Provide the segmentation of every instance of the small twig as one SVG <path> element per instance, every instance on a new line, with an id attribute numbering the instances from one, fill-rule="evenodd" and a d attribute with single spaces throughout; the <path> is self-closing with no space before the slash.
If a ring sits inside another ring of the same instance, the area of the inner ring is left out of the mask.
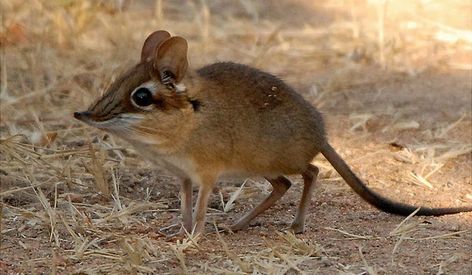
<path id="1" fill-rule="evenodd" d="M 364 264 L 366 270 L 368 274 L 375 275 L 377 274 L 375 270 L 372 266 L 369 266 L 362 252 L 362 247 L 360 246 L 359 245 L 358 249 L 360 256 Z"/>
<path id="2" fill-rule="evenodd" d="M 449 237 L 469 232 L 471 230 L 465 230 L 461 231 L 454 232 L 438 235 L 421 238 L 417 238 L 405 237 L 405 239 L 410 240 L 414 240 L 418 241 L 427 240 L 443 238 Z"/>
<path id="3" fill-rule="evenodd" d="M 392 257 L 391 261 L 393 265 L 394 262 L 395 254 L 398 249 L 400 245 L 403 241 L 405 238 L 405 236 L 407 232 L 404 232 L 400 237 L 397 242 L 396 242 L 394 247 L 392 251 Z"/>
<path id="4" fill-rule="evenodd" d="M 363 236 L 350 233 L 339 229 L 327 227 L 324 227 L 324 229 L 335 231 L 336 231 L 343 234 L 348 236 L 354 239 L 360 239 L 369 240 L 375 238 L 372 236 Z"/>
<path id="5" fill-rule="evenodd" d="M 416 214 L 421 208 L 417 208 L 416 210 L 409 215 L 399 224 L 398 224 L 396 228 L 389 233 L 389 236 L 399 235 L 397 234 L 400 233 L 399 229 L 400 229 L 403 224 L 404 224 Z"/>

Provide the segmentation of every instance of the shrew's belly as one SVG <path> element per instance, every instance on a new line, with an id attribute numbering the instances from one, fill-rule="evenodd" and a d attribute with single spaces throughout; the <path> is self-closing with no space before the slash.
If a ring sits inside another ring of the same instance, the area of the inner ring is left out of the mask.
<path id="1" fill-rule="evenodd" d="M 172 173 L 176 176 L 182 178 L 195 178 L 195 165 L 190 159 L 173 156 L 165 155 L 161 154 L 157 149 L 152 146 L 146 145 L 135 145 L 133 146 L 139 153 L 139 154 L 152 163 L 152 164 L 165 169 Z"/>

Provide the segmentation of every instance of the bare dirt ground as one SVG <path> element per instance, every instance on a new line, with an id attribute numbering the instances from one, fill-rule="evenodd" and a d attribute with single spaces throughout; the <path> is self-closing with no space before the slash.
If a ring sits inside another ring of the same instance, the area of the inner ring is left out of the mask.
<path id="1" fill-rule="evenodd" d="M 143 161 L 126 143 L 74 121 L 71 112 L 84 109 L 121 71 L 138 60 L 140 47 L 147 34 L 157 29 L 165 29 L 189 39 L 191 68 L 211 62 L 229 60 L 253 65 L 282 77 L 324 113 L 331 143 L 371 188 L 392 199 L 420 206 L 446 207 L 472 205 L 472 44 L 470 4 L 465 1 L 391 1 L 384 5 L 382 1 L 302 1 L 128 1 L 122 7 L 111 1 L 2 1 L 0 121 L 1 137 L 0 149 L 1 213 L 0 274 L 127 274 L 131 273 L 166 274 L 472 274 L 472 212 L 440 217 L 401 217 L 379 212 L 356 196 L 321 156 L 312 161 L 321 168 L 319 183 L 310 208 L 305 234 L 295 235 L 284 231 L 293 218 L 301 192 L 300 177 L 293 176 L 294 185 L 276 205 L 254 221 L 249 229 L 237 233 L 215 232 L 215 226 L 229 225 L 270 193 L 270 186 L 261 179 L 219 184 L 211 200 L 206 235 L 198 239 L 188 238 L 170 239 L 158 232 L 160 228 L 179 222 L 179 189 L 172 175 Z"/>

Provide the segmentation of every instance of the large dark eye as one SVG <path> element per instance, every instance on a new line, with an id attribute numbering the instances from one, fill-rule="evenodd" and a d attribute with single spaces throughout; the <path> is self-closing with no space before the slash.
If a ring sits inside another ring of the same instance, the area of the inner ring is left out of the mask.
<path id="1" fill-rule="evenodd" d="M 147 106 L 151 105 L 153 103 L 153 99 L 151 91 L 149 89 L 145 88 L 142 87 L 135 91 L 132 96 L 132 100 L 134 101 L 136 105 L 144 107 Z"/>

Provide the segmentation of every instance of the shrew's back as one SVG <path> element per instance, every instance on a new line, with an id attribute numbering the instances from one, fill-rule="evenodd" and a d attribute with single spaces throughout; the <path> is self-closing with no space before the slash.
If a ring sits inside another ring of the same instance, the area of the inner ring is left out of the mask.
<path id="1" fill-rule="evenodd" d="M 253 159 L 260 160 L 259 167 L 266 163 L 268 167 L 275 167 L 280 168 L 288 174 L 297 173 L 319 152 L 318 148 L 325 143 L 325 135 L 323 121 L 319 112 L 283 81 L 272 75 L 248 66 L 229 62 L 224 62 L 205 66 L 197 71 L 198 75 L 203 79 L 205 90 L 200 93 L 203 104 L 202 112 L 206 113 L 206 120 L 207 125 L 203 128 L 211 129 L 220 128 L 220 137 L 225 137 L 231 140 L 232 154 L 231 160 L 234 164 L 255 166 Z"/>

